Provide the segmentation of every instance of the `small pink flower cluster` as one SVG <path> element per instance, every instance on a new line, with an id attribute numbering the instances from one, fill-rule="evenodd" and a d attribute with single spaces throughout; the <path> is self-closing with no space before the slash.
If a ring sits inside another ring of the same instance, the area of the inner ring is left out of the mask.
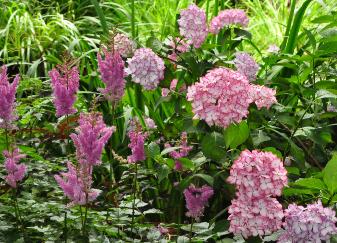
<path id="1" fill-rule="evenodd" d="M 124 62 L 118 52 L 110 52 L 104 48 L 103 50 L 105 57 L 104 61 L 99 53 L 97 54 L 99 70 L 100 70 L 102 80 L 105 84 L 105 89 L 98 89 L 106 98 L 108 100 L 112 102 L 118 102 L 122 98 L 124 94 L 124 90 L 126 81 L 124 79 L 125 75 L 124 70 Z"/>
<path id="2" fill-rule="evenodd" d="M 163 60 L 154 53 L 151 49 L 147 48 L 141 48 L 136 50 L 134 56 L 127 60 L 128 64 L 128 69 L 127 67 L 126 72 L 132 76 L 132 81 L 136 83 L 140 83 L 145 89 L 150 90 L 155 89 L 158 85 L 160 80 L 164 79 L 164 74 L 165 66 Z"/>
<path id="3" fill-rule="evenodd" d="M 295 204 L 290 204 L 285 211 L 285 219 L 284 226 L 285 230 L 280 236 L 278 240 L 279 243 L 283 243 L 294 242 L 298 243 L 317 242 L 329 242 L 331 236 L 337 234 L 337 230 L 336 225 L 337 219 L 335 215 L 335 211 L 330 208 L 324 208 L 320 200 L 316 203 L 307 205 L 307 207 L 299 206 Z"/>
<path id="4" fill-rule="evenodd" d="M 240 234 L 246 238 L 250 236 L 264 235 L 269 234 L 281 228 L 282 224 L 283 212 L 281 204 L 272 196 L 280 196 L 282 192 L 283 187 L 287 185 L 287 172 L 283 165 L 282 161 L 276 156 L 270 152 L 262 152 L 255 150 L 251 152 L 247 150 L 241 152 L 240 156 L 234 161 L 230 171 L 230 175 L 227 180 L 230 183 L 236 185 L 237 193 L 237 199 L 233 199 L 229 209 L 230 231 L 236 234 Z"/>
<path id="5" fill-rule="evenodd" d="M 114 36 L 113 43 L 113 45 L 114 51 L 120 53 L 121 56 L 126 57 L 131 57 L 134 52 L 136 48 L 136 43 L 128 38 L 125 34 L 119 33 L 118 34 Z"/>
<path id="6" fill-rule="evenodd" d="M 181 134 L 181 138 L 178 144 L 176 145 L 180 147 L 180 148 L 169 153 L 170 156 L 174 159 L 175 159 L 175 170 L 180 171 L 183 169 L 181 162 L 180 163 L 179 159 L 187 156 L 189 152 L 193 149 L 193 147 L 188 145 L 187 137 L 187 133 L 186 132 L 182 132 Z M 167 143 L 165 144 L 165 148 L 169 148 L 172 147 L 171 144 Z"/>
<path id="7" fill-rule="evenodd" d="M 26 165 L 22 164 L 18 164 L 19 160 L 25 157 L 25 155 L 24 154 L 20 154 L 20 150 L 16 147 L 15 149 L 11 151 L 7 151 L 7 150 L 3 151 L 3 154 L 5 158 L 5 168 L 7 172 L 6 181 L 12 188 L 16 188 L 17 186 L 17 182 L 21 181 L 24 177 L 27 169 Z"/>
<path id="8" fill-rule="evenodd" d="M 213 196 L 214 192 L 212 188 L 206 185 L 205 185 L 200 188 L 196 187 L 192 184 L 188 187 L 188 188 L 184 190 L 184 195 L 186 203 L 186 209 L 187 207 L 188 211 L 186 214 L 186 216 L 193 218 L 198 221 L 200 217 L 203 216 L 204 210 L 208 203 L 208 200 Z"/>
<path id="9" fill-rule="evenodd" d="M 148 117 L 147 116 L 144 120 L 144 121 L 146 125 L 147 129 L 154 130 L 152 129 L 157 129 L 157 126 L 152 118 Z"/>
<path id="10" fill-rule="evenodd" d="M 250 95 L 251 93 L 251 98 L 256 105 L 258 109 L 262 109 L 260 108 L 264 107 L 268 109 L 274 104 L 277 103 L 276 96 L 275 98 L 276 92 L 276 90 L 269 88 L 265 86 L 257 85 L 251 85 L 252 91 L 251 89 Z"/>
<path id="11" fill-rule="evenodd" d="M 7 129 L 11 127 L 11 122 L 15 120 L 17 118 L 14 113 L 15 103 L 15 97 L 17 88 L 20 78 L 17 74 L 13 81 L 10 85 L 7 75 L 7 68 L 5 65 L 1 67 L 0 74 L 0 128 L 5 128 Z"/>
<path id="12" fill-rule="evenodd" d="M 176 92 L 176 88 L 177 88 L 178 81 L 177 79 L 173 79 L 170 84 L 170 87 L 168 88 L 162 88 L 162 95 L 163 97 L 167 97 L 170 93 L 175 92 Z M 178 92 L 184 92 L 186 89 L 186 85 L 184 84 L 182 84 L 179 88 Z"/>
<path id="13" fill-rule="evenodd" d="M 189 87 L 187 94 L 187 100 L 192 102 L 192 107 L 195 114 L 194 119 L 204 119 L 210 126 L 215 125 L 227 128 L 231 123 L 235 122 L 239 123 L 242 119 L 248 115 L 248 109 L 251 102 L 251 99 L 249 95 L 250 85 L 245 76 L 235 71 L 222 67 L 220 68 L 216 68 L 208 72 L 205 76 L 201 77 L 199 82 Z"/>
<path id="14" fill-rule="evenodd" d="M 199 48 L 204 41 L 207 36 L 208 32 L 207 25 L 206 15 L 205 11 L 201 9 L 197 6 L 195 4 L 191 4 L 188 8 L 181 11 L 180 14 L 180 19 L 178 20 L 179 28 L 181 36 L 182 36 L 191 41 L 195 48 Z"/>
<path id="15" fill-rule="evenodd" d="M 173 61 L 177 61 L 178 56 L 180 53 L 184 53 L 188 51 L 192 43 L 191 41 L 187 41 L 183 39 L 176 37 L 175 40 L 170 40 L 169 45 L 172 49 L 172 53 L 168 56 L 169 59 Z"/>
<path id="16" fill-rule="evenodd" d="M 249 20 L 246 14 L 243 10 L 239 9 L 229 9 L 221 11 L 216 17 L 215 17 L 211 20 L 210 27 L 210 32 L 214 34 L 218 34 L 221 29 L 225 26 L 234 25 L 240 25 L 243 27 L 247 27 L 249 22 Z"/>
<path id="17" fill-rule="evenodd" d="M 259 69 L 259 66 L 255 61 L 248 53 L 242 52 L 236 52 L 235 55 L 234 63 L 237 70 L 237 71 L 245 76 L 246 76 L 249 81 L 253 81 L 256 80 L 256 76 Z"/>
<path id="18" fill-rule="evenodd" d="M 54 104 L 56 108 L 56 115 L 60 117 L 60 116 L 72 114 L 77 111 L 73 106 L 76 100 L 76 94 L 79 88 L 79 72 L 76 66 L 72 67 L 68 67 L 68 63 L 64 63 L 66 64 L 61 65 L 57 68 L 52 69 L 49 73 L 51 80 L 53 91 L 54 100 Z"/>
<path id="19" fill-rule="evenodd" d="M 61 173 L 61 176 L 55 174 L 55 179 L 64 192 L 64 193 L 71 201 L 69 206 L 78 204 L 79 205 L 83 205 L 94 200 L 99 194 L 99 190 L 93 189 L 91 188 L 92 184 L 92 174 L 93 166 L 101 164 L 101 156 L 102 150 L 115 129 L 114 127 L 106 127 L 103 121 L 102 115 L 98 113 L 91 113 L 87 114 L 80 114 L 79 125 L 77 129 L 77 134 L 73 132 L 70 136 L 75 144 L 77 159 L 79 163 L 76 168 L 71 162 L 68 162 L 68 173 Z"/>
<path id="20" fill-rule="evenodd" d="M 142 127 L 141 126 L 137 120 L 133 120 L 131 124 L 130 129 L 128 133 L 128 136 L 130 140 L 130 142 L 128 146 L 131 150 L 132 154 L 127 158 L 129 164 L 130 163 L 137 163 L 138 161 L 142 161 L 146 159 L 144 148 L 145 139 L 146 139 L 148 135 L 147 133 L 142 131 Z"/>

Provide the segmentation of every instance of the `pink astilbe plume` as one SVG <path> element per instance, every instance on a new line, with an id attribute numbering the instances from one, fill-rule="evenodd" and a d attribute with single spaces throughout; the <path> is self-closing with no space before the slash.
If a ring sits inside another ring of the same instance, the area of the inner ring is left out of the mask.
<path id="1" fill-rule="evenodd" d="M 104 147 L 107 142 L 112 134 L 115 130 L 115 127 L 107 127 L 104 122 L 101 113 L 91 112 L 93 113 L 83 114 L 85 113 L 80 114 L 79 125 L 80 126 L 76 129 L 76 133 L 72 133 L 70 136 L 74 143 L 76 150 L 77 158 L 80 164 L 97 165 L 101 164 L 101 155 Z"/>
<path id="2" fill-rule="evenodd" d="M 100 193 L 100 190 L 94 189 L 91 188 L 92 181 L 91 174 L 91 166 L 87 167 L 83 167 L 81 164 L 79 169 L 76 169 L 72 163 L 68 161 L 67 166 L 69 171 L 65 173 L 61 173 L 61 176 L 55 175 L 54 177 L 58 184 L 61 188 L 66 196 L 72 201 L 68 206 L 79 205 L 84 205 L 88 203 L 95 200 Z"/>
<path id="3" fill-rule="evenodd" d="M 200 78 L 200 81 L 189 87 L 187 94 L 187 100 L 192 102 L 192 108 L 195 115 L 193 119 L 200 119 L 205 120 L 207 124 L 211 126 L 214 125 L 226 128 L 232 123 L 236 122 L 239 123 L 243 118 L 247 117 L 249 105 L 252 102 L 249 94 L 250 86 L 248 79 L 238 72 L 222 67 L 213 69 L 204 76 Z"/>
<path id="4" fill-rule="evenodd" d="M 215 17 L 211 20 L 210 25 L 210 32 L 214 34 L 218 34 L 221 29 L 225 26 L 234 25 L 239 25 L 243 27 L 247 27 L 249 22 L 249 20 L 246 14 L 243 10 L 239 9 L 229 9 L 221 11 L 216 17 Z"/>
<path id="5" fill-rule="evenodd" d="M 274 104 L 277 103 L 276 94 L 276 90 L 269 88 L 265 86 L 257 85 L 251 85 L 251 91 L 250 93 L 252 101 L 256 104 L 257 108 L 260 109 L 264 107 L 268 109 Z"/>
<path id="6" fill-rule="evenodd" d="M 206 38 L 208 33 L 207 26 L 206 14 L 205 11 L 201 9 L 197 6 L 195 4 L 191 4 L 188 8 L 181 11 L 180 13 L 180 17 L 178 21 L 180 34 L 187 39 L 191 41 L 195 48 L 199 48 L 202 44 Z"/>
<path id="7" fill-rule="evenodd" d="M 20 154 L 20 149 L 16 148 L 12 151 L 6 151 L 8 150 L 3 151 L 3 154 L 5 158 L 5 168 L 7 172 L 7 175 L 5 179 L 7 183 L 8 184 L 13 188 L 17 188 L 17 183 L 21 181 L 24 177 L 27 169 L 27 166 L 24 164 L 18 164 L 18 163 L 21 159 L 25 157 L 25 155 L 24 154 Z"/>
<path id="8" fill-rule="evenodd" d="M 101 78 L 105 85 L 105 89 L 98 89 L 104 95 L 106 99 L 112 102 L 118 102 L 122 98 L 124 94 L 125 84 L 126 82 L 124 78 L 125 77 L 124 68 L 124 62 L 118 52 L 111 52 L 103 48 L 104 60 L 99 52 L 97 55 L 99 70 L 101 74 Z"/>
<path id="9" fill-rule="evenodd" d="M 186 203 L 186 207 L 188 211 L 186 214 L 186 216 L 193 218 L 198 221 L 202 215 L 203 217 L 204 210 L 208 203 L 208 200 L 213 196 L 214 192 L 212 188 L 208 186 L 205 185 L 200 188 L 196 187 L 192 184 L 189 187 L 184 190 L 184 195 Z"/>
<path id="10" fill-rule="evenodd" d="M 187 156 L 189 152 L 193 149 L 193 147 L 188 145 L 187 137 L 187 133 L 186 132 L 182 132 L 181 134 L 181 138 L 179 142 L 176 146 L 177 146 L 181 147 L 177 150 L 172 151 L 168 154 L 174 159 L 175 159 L 175 170 L 179 171 L 183 169 L 181 162 L 178 159 L 182 158 Z M 168 148 L 172 147 L 171 144 L 167 143 L 166 142 L 165 147 Z"/>
<path id="11" fill-rule="evenodd" d="M 48 72 L 51 79 L 52 88 L 53 90 L 54 104 L 56 108 L 56 114 L 58 117 L 75 113 L 77 110 L 73 106 L 76 100 L 76 94 L 79 88 L 79 72 L 76 66 L 70 68 L 70 63 L 66 62 L 62 65 L 60 65 Z"/>
<path id="12" fill-rule="evenodd" d="M 0 72 L 0 128 L 10 128 L 11 126 L 11 122 L 15 120 L 16 118 L 15 113 L 14 115 L 15 102 L 15 98 L 16 92 L 20 78 L 17 74 L 13 82 L 11 83 L 10 84 L 7 75 L 7 68 L 5 65 L 1 67 Z"/>
<path id="13" fill-rule="evenodd" d="M 246 76 L 249 81 L 254 81 L 256 80 L 256 76 L 259 69 L 259 66 L 255 61 L 248 53 L 242 52 L 239 52 L 235 53 L 235 58 L 234 60 L 235 66 L 238 72 Z"/>
<path id="14" fill-rule="evenodd" d="M 283 243 L 294 242 L 298 243 L 317 242 L 330 242 L 331 236 L 336 235 L 337 231 L 336 224 L 337 220 L 335 211 L 331 208 L 324 208 L 320 200 L 316 203 L 307 205 L 306 207 L 296 205 L 291 203 L 285 211 L 285 218 L 284 227 L 285 231 L 281 234 L 278 240 L 278 243 Z"/>
<path id="15" fill-rule="evenodd" d="M 136 163 L 136 162 L 145 160 L 146 158 L 144 147 L 145 139 L 146 139 L 148 135 L 147 133 L 142 131 L 142 128 L 138 121 L 134 120 L 133 119 L 130 129 L 128 133 L 128 136 L 130 140 L 130 142 L 128 146 L 131 150 L 132 154 L 127 158 L 129 164 L 130 163 Z"/>
<path id="16" fill-rule="evenodd" d="M 134 56 L 131 58 L 127 59 L 128 67 L 126 69 L 126 73 L 131 75 L 132 81 L 136 83 L 140 83 L 146 90 L 152 90 L 156 88 L 161 80 L 164 78 L 164 72 L 165 68 L 164 61 L 158 56 L 149 48 L 141 48 L 136 50 Z"/>

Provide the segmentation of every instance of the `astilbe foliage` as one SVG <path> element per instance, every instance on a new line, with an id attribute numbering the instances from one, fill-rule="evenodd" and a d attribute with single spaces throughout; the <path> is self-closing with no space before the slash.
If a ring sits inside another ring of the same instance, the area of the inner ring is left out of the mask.
<path id="1" fill-rule="evenodd" d="M 216 34 L 218 34 L 223 27 L 226 26 L 235 25 L 239 25 L 243 27 L 247 27 L 249 22 L 249 20 L 244 10 L 238 9 L 228 9 L 226 10 L 220 11 L 218 15 L 213 18 L 210 23 L 210 27 L 209 28 L 211 33 Z"/>
<path id="2" fill-rule="evenodd" d="M 115 130 L 115 127 L 107 127 L 104 122 L 101 114 L 96 112 L 86 114 L 84 113 L 80 114 L 79 122 L 79 126 L 76 130 L 76 133 L 72 133 L 70 136 L 73 141 L 76 148 L 76 152 L 77 158 L 80 164 L 99 165 L 101 162 L 101 155 L 104 147 L 107 142 Z"/>
<path id="3" fill-rule="evenodd" d="M 188 8 L 181 11 L 180 13 L 180 17 L 178 21 L 180 34 L 188 40 L 190 40 L 195 48 L 199 48 L 202 44 L 206 38 L 208 33 L 206 15 L 205 11 L 201 9 L 197 6 L 195 4 L 191 4 Z"/>
<path id="4" fill-rule="evenodd" d="M 27 166 L 24 164 L 19 164 L 20 159 L 24 158 L 26 156 L 23 154 L 21 154 L 19 149 L 17 148 L 16 148 L 11 151 L 7 151 L 7 150 L 3 151 L 3 156 L 5 157 L 5 161 L 4 165 L 7 172 L 7 176 L 5 177 L 6 183 L 12 187 L 12 188 L 16 188 L 17 187 L 17 183 L 21 181 L 24 177 L 27 170 Z"/>
<path id="5" fill-rule="evenodd" d="M 335 215 L 335 211 L 332 209 L 323 207 L 321 201 L 315 202 L 317 203 L 310 204 L 305 207 L 294 204 L 290 204 L 285 211 L 285 218 L 284 227 L 285 231 L 281 234 L 278 240 L 279 243 L 283 243 L 294 242 L 299 243 L 316 242 L 320 242 L 324 241 L 329 242 L 331 236 L 337 234 L 337 230 L 336 225 L 337 219 Z"/>
<path id="6" fill-rule="evenodd" d="M 269 88 L 265 86 L 257 85 L 251 85 L 251 91 L 250 93 L 252 101 L 256 104 L 257 108 L 260 109 L 264 107 L 268 109 L 274 104 L 277 103 L 276 94 L 276 90 Z"/>
<path id="7" fill-rule="evenodd" d="M 235 55 L 234 63 L 237 70 L 239 72 L 245 76 L 246 76 L 249 81 L 253 81 L 256 80 L 256 76 L 259 69 L 259 66 L 255 61 L 248 53 L 242 52 L 236 52 Z"/>
<path id="8" fill-rule="evenodd" d="M 1 67 L 0 74 L 0 128 L 10 128 L 11 126 L 11 122 L 15 120 L 16 119 L 16 115 L 14 114 L 15 102 L 15 98 L 16 92 L 20 78 L 17 74 L 12 83 L 9 82 L 7 74 L 7 68 L 5 65 Z"/>
<path id="9" fill-rule="evenodd" d="M 141 48 L 136 50 L 134 56 L 131 58 L 127 59 L 128 66 L 126 69 L 127 74 L 130 74 L 132 78 L 132 82 L 139 83 L 147 90 L 151 90 L 155 89 L 158 85 L 160 80 L 164 79 L 164 72 L 165 68 L 164 61 L 154 53 L 151 49 L 147 48 Z"/>
<path id="10" fill-rule="evenodd" d="M 48 72 L 51 79 L 52 86 L 54 99 L 54 104 L 56 108 L 56 115 L 59 117 L 65 115 L 69 115 L 75 113 L 77 110 L 73 107 L 76 100 L 76 94 L 79 88 L 79 72 L 77 66 L 71 67 L 71 63 L 69 61 L 65 61 L 65 64 L 59 65 L 55 68 Z"/>
<path id="11" fill-rule="evenodd" d="M 146 159 L 146 157 L 144 147 L 145 139 L 146 139 L 148 135 L 147 133 L 142 131 L 142 128 L 138 121 L 134 120 L 133 119 L 130 129 L 128 133 L 128 136 L 130 140 L 130 142 L 128 146 L 131 150 L 132 154 L 127 158 L 128 163 L 137 163 L 138 161 L 142 161 Z"/>
<path id="12" fill-rule="evenodd" d="M 203 186 L 199 188 L 192 184 L 189 187 L 184 190 L 184 195 L 186 203 L 186 207 L 188 211 L 186 214 L 186 216 L 193 218 L 198 221 L 202 215 L 203 216 L 204 211 L 206 206 L 207 206 L 209 199 L 213 196 L 214 192 L 212 188 L 206 185 Z"/>
<path id="13" fill-rule="evenodd" d="M 104 89 L 98 89 L 104 95 L 106 99 L 112 102 L 118 102 L 122 98 L 124 94 L 125 84 L 126 82 L 124 78 L 125 77 L 124 66 L 124 62 L 121 57 L 120 53 L 117 51 L 109 51 L 103 47 L 104 59 L 102 57 L 100 53 L 97 54 L 98 64 L 99 69 L 101 76 L 102 81 L 106 84 Z"/>
<path id="14" fill-rule="evenodd" d="M 200 78 L 200 81 L 189 87 L 187 94 L 187 100 L 192 102 L 193 113 L 195 114 L 194 119 L 201 119 L 205 120 L 207 124 L 211 126 L 214 125 L 226 128 L 233 122 L 239 122 L 248 115 L 248 108 L 251 102 L 251 99 L 249 95 L 250 85 L 246 77 L 241 74 L 240 73 L 226 68 L 221 67 L 210 70 L 205 76 Z"/>

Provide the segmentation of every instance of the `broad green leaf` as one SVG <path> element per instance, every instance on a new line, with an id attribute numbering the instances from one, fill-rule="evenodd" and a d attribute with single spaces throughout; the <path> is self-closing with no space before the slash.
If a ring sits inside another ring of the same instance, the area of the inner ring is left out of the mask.
<path id="1" fill-rule="evenodd" d="M 203 139 L 201 143 L 202 152 L 203 152 L 205 156 L 211 159 L 218 161 L 225 157 L 226 153 L 225 148 L 225 141 L 223 135 L 219 133 L 215 132 L 208 134 L 207 134 Z"/>
<path id="2" fill-rule="evenodd" d="M 294 182 L 293 185 L 304 187 L 312 189 L 320 190 L 324 190 L 326 189 L 326 185 L 324 184 L 322 180 L 314 178 L 301 178 Z"/>
<path id="3" fill-rule="evenodd" d="M 246 121 L 242 121 L 241 123 L 237 124 L 232 124 L 225 130 L 224 135 L 226 145 L 227 149 L 229 146 L 232 150 L 233 149 L 245 142 L 248 139 L 249 135 L 249 128 Z"/>
<path id="4" fill-rule="evenodd" d="M 189 160 L 191 159 L 184 158 L 180 158 L 179 160 L 183 166 L 184 168 L 193 170 L 195 167 L 193 161 Z"/>
<path id="5" fill-rule="evenodd" d="M 330 194 L 333 194 L 337 192 L 337 153 L 334 153 L 330 161 L 328 161 L 328 162 L 323 170 L 323 180 L 327 187 L 328 187 Z"/>
<path id="6" fill-rule="evenodd" d="M 155 156 L 160 155 L 160 148 L 158 144 L 154 142 L 151 142 L 147 147 L 147 149 L 148 153 L 151 158 L 155 158 Z"/>
<path id="7" fill-rule="evenodd" d="M 283 159 L 282 153 L 280 151 L 273 147 L 265 147 L 267 148 L 263 148 L 262 150 L 267 152 L 271 152 L 278 157 L 278 158 Z"/>

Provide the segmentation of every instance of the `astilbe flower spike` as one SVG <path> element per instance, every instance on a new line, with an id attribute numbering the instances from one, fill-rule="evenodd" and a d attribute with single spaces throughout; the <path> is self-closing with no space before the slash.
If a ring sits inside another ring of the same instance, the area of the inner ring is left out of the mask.
<path id="1" fill-rule="evenodd" d="M 7 68 L 5 65 L 1 67 L 0 74 L 0 128 L 10 128 L 11 126 L 11 122 L 15 120 L 16 118 L 15 113 L 14 115 L 15 102 L 15 98 L 16 92 L 20 78 L 17 74 L 13 81 L 14 82 L 10 83 L 9 82 L 7 74 Z"/>
<path id="2" fill-rule="evenodd" d="M 129 129 L 128 135 L 130 142 L 128 146 L 131 150 L 132 154 L 127 158 L 129 164 L 130 163 L 137 163 L 138 161 L 142 161 L 146 159 L 144 148 L 145 139 L 146 139 L 148 135 L 147 133 L 142 131 L 142 127 L 141 126 L 136 120 L 133 120 L 131 124 L 130 131 Z"/>
<path id="3" fill-rule="evenodd" d="M 216 17 L 215 17 L 211 20 L 210 25 L 210 32 L 217 35 L 224 26 L 235 25 L 239 25 L 243 27 L 247 27 L 249 22 L 249 20 L 246 14 L 243 10 L 239 9 L 229 9 L 221 11 Z"/>
<path id="4" fill-rule="evenodd" d="M 234 60 L 235 66 L 238 72 L 246 76 L 249 81 L 254 81 L 256 80 L 256 76 L 259 69 L 259 66 L 255 61 L 248 53 L 242 52 L 239 52 L 235 53 L 235 58 Z"/>
<path id="5" fill-rule="evenodd" d="M 285 231 L 281 234 L 278 240 L 279 243 L 289 243 L 294 242 L 298 243 L 317 242 L 329 242 L 332 235 L 337 234 L 337 230 L 336 225 L 337 219 L 335 215 L 336 214 L 334 210 L 330 208 L 324 208 L 320 200 L 316 203 L 307 205 L 306 207 L 296 205 L 291 203 L 285 211 L 285 218 L 284 227 Z"/>
<path id="6" fill-rule="evenodd" d="M 192 184 L 189 187 L 184 190 L 184 195 L 186 203 L 186 207 L 188 211 L 186 214 L 186 216 L 193 218 L 198 221 L 202 215 L 203 217 L 204 210 L 208 203 L 208 200 L 213 196 L 214 192 L 212 188 L 206 185 L 205 185 L 200 188 L 196 187 Z"/>
<path id="7" fill-rule="evenodd" d="M 276 90 L 269 88 L 265 86 L 257 85 L 251 85 L 251 91 L 250 93 L 252 101 L 256 104 L 257 108 L 260 109 L 264 107 L 268 109 L 274 104 L 277 103 L 277 100 L 275 96 L 276 94 Z"/>
<path id="8" fill-rule="evenodd" d="M 118 102 L 122 98 L 124 94 L 125 84 L 126 82 L 124 78 L 125 77 L 124 66 L 124 62 L 121 57 L 118 51 L 113 52 L 103 48 L 104 60 L 99 52 L 97 55 L 99 70 L 101 74 L 101 78 L 105 85 L 105 89 L 98 89 L 104 95 L 106 99 L 112 102 Z"/>
<path id="9" fill-rule="evenodd" d="M 51 79 L 52 86 L 54 99 L 54 104 L 56 108 L 56 115 L 59 117 L 65 115 L 69 115 L 75 113 L 77 110 L 73 106 L 76 100 L 76 94 L 79 88 L 79 72 L 77 66 L 71 67 L 70 66 L 69 62 L 65 62 L 65 63 L 49 71 L 49 75 Z"/>
<path id="10" fill-rule="evenodd" d="M 101 162 L 101 155 L 104 147 L 107 142 L 115 130 L 115 127 L 107 127 L 104 122 L 101 114 L 96 112 L 85 114 L 84 113 L 80 114 L 79 125 L 80 126 L 76 129 L 76 133 L 72 133 L 70 136 L 73 141 L 76 148 L 77 158 L 80 164 L 99 165 Z"/>
<path id="11" fill-rule="evenodd" d="M 151 49 L 147 48 L 141 48 L 136 50 L 134 56 L 131 58 L 127 59 L 128 67 L 126 69 L 126 73 L 131 75 L 132 81 L 136 83 L 140 83 L 146 90 L 151 90 L 155 89 L 158 85 L 160 80 L 164 79 L 164 74 L 165 66 L 163 60 L 154 53 Z"/>
<path id="12" fill-rule="evenodd" d="M 13 188 L 17 188 L 17 183 L 21 181 L 24 177 L 27 169 L 27 166 L 24 164 L 18 164 L 19 160 L 25 157 L 25 155 L 24 154 L 20 154 L 20 150 L 16 147 L 15 149 L 11 151 L 7 151 L 7 150 L 3 151 L 3 154 L 5 158 L 5 168 L 7 172 L 7 175 L 5 179 L 8 185 L 9 185 Z"/>
<path id="13" fill-rule="evenodd" d="M 188 8 L 181 11 L 180 13 L 180 17 L 178 21 L 180 34 L 188 40 L 190 40 L 195 48 L 199 48 L 202 44 L 206 38 L 208 33 L 206 15 L 205 11 L 201 9 L 197 6 L 195 4 L 191 4 Z"/>
<path id="14" fill-rule="evenodd" d="M 58 184 L 60 186 L 64 193 L 71 201 L 67 206 L 80 205 L 84 205 L 90 202 L 95 200 L 100 193 L 100 190 L 94 189 L 91 188 L 92 180 L 91 173 L 83 173 L 83 165 L 79 165 L 80 169 L 76 169 L 74 165 L 70 162 L 67 163 L 68 172 L 60 174 L 62 176 L 56 175 L 54 177 Z M 90 172 L 89 170 L 85 172 Z M 85 167 L 88 168 L 90 167 Z"/>
<path id="15" fill-rule="evenodd" d="M 189 87 L 187 94 L 187 99 L 192 102 L 193 113 L 195 114 L 194 119 L 204 119 L 209 126 L 215 125 L 225 128 L 228 127 L 231 123 L 235 122 L 239 123 L 243 118 L 247 117 L 249 104 L 252 102 L 249 94 L 250 86 L 248 79 L 238 72 L 226 68 L 220 67 L 221 68 L 216 68 L 210 71 L 204 76 L 200 78 L 200 81 Z"/>

